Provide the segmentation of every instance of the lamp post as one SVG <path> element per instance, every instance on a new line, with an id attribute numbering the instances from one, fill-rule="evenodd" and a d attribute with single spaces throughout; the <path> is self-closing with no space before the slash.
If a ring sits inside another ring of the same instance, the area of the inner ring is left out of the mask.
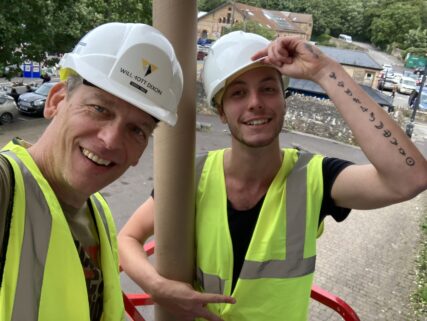
<path id="1" fill-rule="evenodd" d="M 406 127 L 406 135 L 411 138 L 413 133 L 414 125 L 415 118 L 417 110 L 418 109 L 426 78 L 427 70 L 427 62 L 426 62 L 422 79 L 418 93 L 413 106 L 413 110 L 409 121 Z"/>

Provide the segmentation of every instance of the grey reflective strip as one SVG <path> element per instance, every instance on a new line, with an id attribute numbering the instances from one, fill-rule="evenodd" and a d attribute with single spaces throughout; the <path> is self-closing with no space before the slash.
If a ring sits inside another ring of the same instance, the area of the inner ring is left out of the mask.
<path id="1" fill-rule="evenodd" d="M 298 160 L 287 179 L 286 188 L 286 210 L 287 214 L 286 221 L 286 260 L 273 260 L 261 262 L 246 260 L 243 265 L 240 277 L 242 279 L 275 278 L 289 278 L 303 276 L 314 272 L 315 264 L 315 256 L 308 258 L 304 258 L 304 249 L 306 225 L 307 181 L 307 172 L 306 167 L 313 155 L 308 153 L 300 153 Z"/>
<path id="2" fill-rule="evenodd" d="M 195 161 L 195 187 L 197 191 L 199 181 L 200 179 L 203 168 L 208 155 L 208 153 L 202 153 L 204 154 L 197 155 Z"/>
<path id="3" fill-rule="evenodd" d="M 95 205 L 101 217 L 110 245 L 111 247 L 111 242 L 109 229 L 104 209 L 101 203 L 94 194 L 92 197 L 91 195 L 91 199 Z M 96 225 L 96 222 L 95 223 Z M 99 232 L 98 233 L 99 235 Z"/>
<path id="4" fill-rule="evenodd" d="M 14 159 L 18 164 L 24 178 L 25 198 L 26 202 L 25 211 L 25 221 L 24 234 L 21 253 L 17 284 L 11 321 L 37 321 L 45 264 L 48 249 L 52 223 L 49 207 L 44 195 L 35 179 L 20 159 L 12 152 L 7 151 L 3 153 Z"/>
<path id="5" fill-rule="evenodd" d="M 210 274 L 203 273 L 199 267 L 197 270 L 197 277 L 198 281 L 203 289 L 207 292 L 215 294 L 223 294 L 224 289 L 225 285 L 225 280 L 220 279 L 218 276 Z"/>

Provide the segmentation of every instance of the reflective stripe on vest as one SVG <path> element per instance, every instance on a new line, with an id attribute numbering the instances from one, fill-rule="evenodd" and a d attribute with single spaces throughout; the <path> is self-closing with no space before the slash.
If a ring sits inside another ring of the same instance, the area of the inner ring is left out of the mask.
<path id="1" fill-rule="evenodd" d="M 25 226 L 31 225 L 35 229 L 26 228 L 23 239 L 18 276 L 14 302 L 22 304 L 14 304 L 12 315 L 12 320 L 16 320 L 37 321 L 39 304 L 43 279 L 44 267 L 47 255 L 52 221 L 49 208 L 44 196 L 39 186 L 27 168 L 17 156 L 11 152 L 3 152 L 8 156 L 14 159 L 20 167 L 24 179 L 27 204 L 32 204 L 32 209 L 26 206 L 25 221 Z M 28 215 L 30 209 L 32 214 Z M 37 238 L 37 242 L 33 241 Z M 22 306 L 25 305 L 25 310 Z"/>
<path id="2" fill-rule="evenodd" d="M 44 272 L 52 227 L 52 218 L 48 204 L 44 195 L 38 183 L 20 158 L 10 151 L 2 151 L 2 153 L 15 160 L 19 167 L 23 177 L 26 200 L 26 204 L 31 204 L 31 208 L 25 206 L 25 225 L 21 251 L 19 269 L 12 315 L 11 321 L 38 321 L 40 301 L 42 290 Z M 93 195 L 91 199 L 101 218 L 111 245 L 111 241 L 107 221 L 103 207 L 99 200 Z"/>
<path id="3" fill-rule="evenodd" d="M 293 169 L 287 178 L 286 203 L 287 218 L 286 231 L 286 259 L 282 260 L 272 260 L 261 262 L 245 260 L 241 271 L 239 277 L 241 279 L 278 278 L 291 278 L 298 277 L 313 273 L 315 268 L 316 255 L 304 259 L 304 249 L 306 225 L 306 215 L 301 215 L 301 213 L 306 213 L 307 187 L 307 166 L 314 154 L 299 152 L 299 157 Z M 224 294 L 224 287 L 225 281 L 216 275 L 204 273 L 199 267 L 197 270 L 197 278 L 206 293 Z"/>

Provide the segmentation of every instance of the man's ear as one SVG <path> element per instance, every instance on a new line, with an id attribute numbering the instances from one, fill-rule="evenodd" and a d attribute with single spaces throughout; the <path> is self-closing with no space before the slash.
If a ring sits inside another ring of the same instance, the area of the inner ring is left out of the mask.
<path id="1" fill-rule="evenodd" d="M 51 119 L 56 115 L 58 111 L 59 105 L 66 97 L 66 83 L 64 82 L 59 82 L 50 89 L 48 96 L 45 103 L 44 112 L 44 117 L 47 119 Z"/>

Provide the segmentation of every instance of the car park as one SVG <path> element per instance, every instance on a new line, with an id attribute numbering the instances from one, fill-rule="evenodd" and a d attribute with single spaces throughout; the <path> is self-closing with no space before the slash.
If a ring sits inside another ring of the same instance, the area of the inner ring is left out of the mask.
<path id="1" fill-rule="evenodd" d="M 18 117 L 19 113 L 18 114 L 17 106 L 14 99 L 10 96 L 5 94 L 1 94 L 0 97 L 0 123 L 3 124 L 9 123 L 11 122 Z"/>
<path id="2" fill-rule="evenodd" d="M 416 83 L 416 81 L 412 78 L 406 77 L 402 77 L 398 85 L 398 92 L 404 94 L 410 94 L 417 88 Z"/>
<path id="3" fill-rule="evenodd" d="M 46 99 L 50 90 L 57 82 L 46 82 L 39 87 L 33 92 L 25 93 L 20 95 L 18 99 L 18 109 L 21 113 L 29 115 L 39 115 L 39 116 L 43 115 L 44 107 Z"/>

